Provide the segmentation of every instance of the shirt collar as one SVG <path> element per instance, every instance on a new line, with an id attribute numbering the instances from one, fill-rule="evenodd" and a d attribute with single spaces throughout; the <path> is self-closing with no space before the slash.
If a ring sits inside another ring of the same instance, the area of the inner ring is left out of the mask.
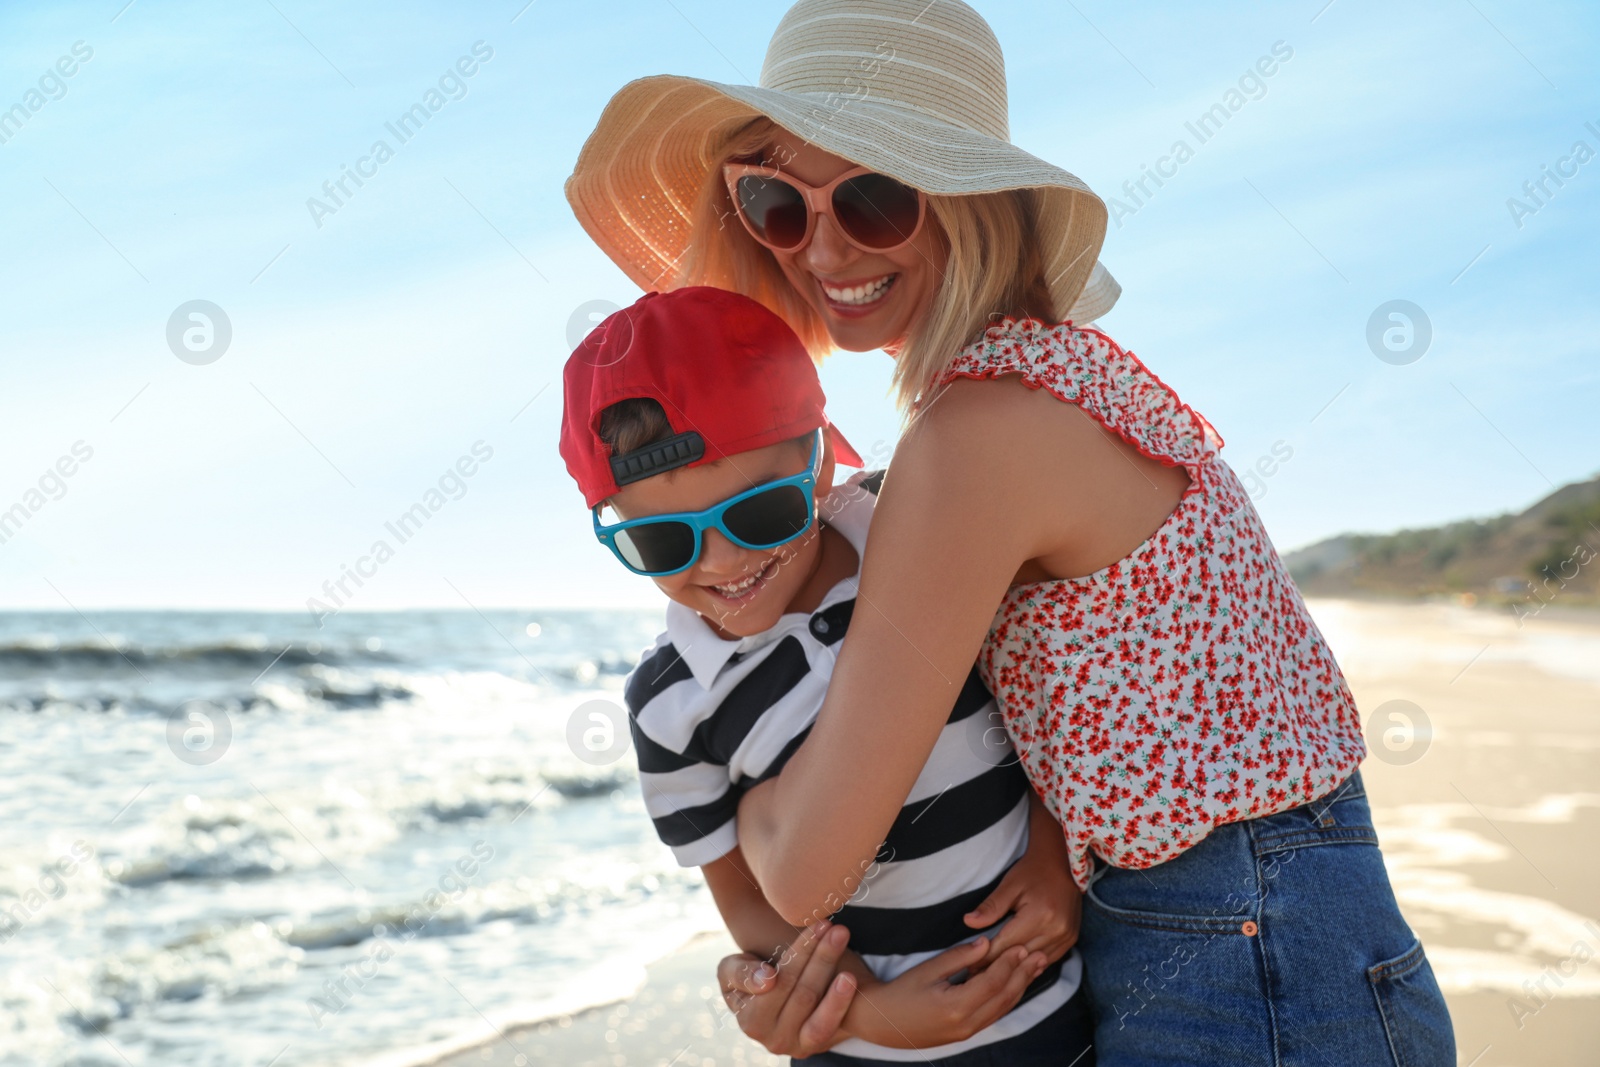
<path id="1" fill-rule="evenodd" d="M 754 651 L 798 628 L 789 624 L 799 619 L 808 620 L 814 612 L 786 614 L 769 630 L 744 638 L 731 639 L 720 637 L 697 612 L 675 601 L 669 601 L 666 612 L 666 628 L 669 639 L 702 688 L 710 690 L 721 671 L 735 654 Z M 818 612 L 856 595 L 860 561 L 863 554 L 876 496 L 858 484 L 863 475 L 857 475 L 835 488 L 819 504 L 819 512 L 857 550 L 857 573 L 833 585 L 816 608 Z"/>
<path id="2" fill-rule="evenodd" d="M 703 689 L 710 690 L 717 676 L 732 656 L 743 648 L 747 639 L 727 639 L 718 635 L 697 612 L 675 601 L 669 601 L 666 613 L 666 629 L 670 640 Z"/>

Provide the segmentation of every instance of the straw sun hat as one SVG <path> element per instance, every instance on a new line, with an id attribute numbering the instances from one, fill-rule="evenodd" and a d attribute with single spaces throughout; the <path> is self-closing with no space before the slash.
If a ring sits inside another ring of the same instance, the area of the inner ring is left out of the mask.
<path id="1" fill-rule="evenodd" d="M 982 16 L 959 0 L 799 0 L 782 19 L 771 39 L 758 86 L 732 85 L 668 74 L 631 81 L 610 100 L 564 188 L 577 218 L 594 241 L 644 290 L 671 285 L 673 268 L 689 246 L 694 208 L 722 143 L 751 120 L 764 116 L 813 145 L 931 194 L 954 195 L 1032 189 L 1044 272 L 1057 314 L 1084 324 L 1103 314 L 1116 302 L 1121 287 L 1097 261 L 1108 221 L 1105 204 L 1079 178 L 1016 147 L 1009 140 L 1006 78 L 1000 45 Z"/>

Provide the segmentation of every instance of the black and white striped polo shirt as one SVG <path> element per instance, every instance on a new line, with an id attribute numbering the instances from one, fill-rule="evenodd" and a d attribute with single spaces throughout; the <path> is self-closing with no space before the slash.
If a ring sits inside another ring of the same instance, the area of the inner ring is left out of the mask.
<path id="1" fill-rule="evenodd" d="M 855 604 L 856 576 L 831 588 L 814 612 L 785 614 L 770 631 L 742 639 L 722 639 L 692 609 L 670 602 L 666 630 L 628 678 L 625 689 L 645 805 L 659 835 L 683 866 L 708 865 L 735 847 L 737 802 L 746 789 L 777 774 L 805 739 L 820 709 Z M 1030 786 L 1004 734 L 998 709 L 974 668 L 957 697 L 946 725 L 879 853 L 880 861 L 851 900 L 832 918 L 852 932 L 850 944 L 879 978 L 887 980 L 977 934 L 961 918 L 988 895 L 1027 847 Z M 1025 1000 L 1007 1016 L 966 1041 L 921 1050 L 891 1049 L 853 1038 L 835 1047 L 839 1053 L 877 1059 L 916 1061 L 948 1055 L 1022 1033 L 1062 1005 L 1078 988 L 1081 964 L 1075 951 L 1036 980 Z M 858 474 L 832 492 L 820 508 L 829 523 L 863 553 L 880 476 Z"/>

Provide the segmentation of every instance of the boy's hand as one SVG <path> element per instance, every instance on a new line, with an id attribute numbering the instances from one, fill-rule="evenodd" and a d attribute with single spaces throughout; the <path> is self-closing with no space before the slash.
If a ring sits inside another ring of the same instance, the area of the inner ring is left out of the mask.
<path id="1" fill-rule="evenodd" d="M 993 936 L 989 951 L 980 965 L 989 965 L 1009 949 L 1021 944 L 1030 952 L 1042 952 L 1050 963 L 1062 958 L 1078 940 L 1082 910 L 1082 895 L 1070 874 L 1062 829 L 1035 794 L 1031 798 L 1029 847 L 1024 855 L 1007 871 L 994 891 L 963 919 L 973 929 L 985 929 L 1012 913 L 1014 918 Z"/>
<path id="2" fill-rule="evenodd" d="M 951 976 L 975 967 L 990 953 L 988 939 L 980 938 L 941 953 L 886 983 L 863 983 L 845 1019 L 850 1034 L 889 1047 L 919 1049 L 963 1040 L 988 1027 L 1016 1006 L 1028 985 L 1049 965 L 1045 955 L 1018 947 L 1003 953 L 980 973 L 974 973 L 962 984 L 950 984 Z"/>
<path id="3" fill-rule="evenodd" d="M 850 1035 L 840 1027 L 856 993 L 856 976 L 838 969 L 848 938 L 848 929 L 824 923 L 813 924 L 795 938 L 778 968 L 750 953 L 725 957 L 718 965 L 719 986 L 742 1031 L 774 1054 L 801 1058 L 825 1051 Z"/>

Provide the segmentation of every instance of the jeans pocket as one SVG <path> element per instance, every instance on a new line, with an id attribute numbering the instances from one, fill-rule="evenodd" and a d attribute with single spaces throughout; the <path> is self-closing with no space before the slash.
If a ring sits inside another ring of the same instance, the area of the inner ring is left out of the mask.
<path id="1" fill-rule="evenodd" d="M 1217 828 L 1205 840 L 1168 861 L 1146 868 L 1120 868 L 1097 861 L 1097 869 L 1085 893 L 1086 903 L 1110 919 L 1126 925 L 1184 933 L 1216 934 L 1241 932 L 1242 923 L 1260 917 L 1261 881 L 1257 861 L 1251 852 L 1248 832 L 1240 823 Z"/>
<path id="2" fill-rule="evenodd" d="M 1083 982 L 1095 1020 L 1095 1055 L 1102 1064 L 1226 1064 L 1230 1067 L 1267 1067 L 1272 1061 L 1258 939 L 1243 935 L 1238 921 L 1085 904 L 1080 950 L 1084 959 Z M 1266 1056 L 1245 1054 L 1250 1049 L 1264 1051 Z M 1056 1061 L 1064 1065 L 1072 1059 L 1068 1055 Z"/>
<path id="3" fill-rule="evenodd" d="M 1086 901 L 1107 918 L 1126 925 L 1176 933 L 1215 934 L 1224 933 L 1239 933 L 1243 923 L 1249 919 L 1251 912 L 1230 913 L 1219 906 L 1209 914 L 1179 914 L 1151 910 L 1141 907 L 1119 906 L 1106 902 L 1096 884 L 1092 883 L 1085 893 Z"/>
<path id="4" fill-rule="evenodd" d="M 1453 1031 L 1446 1005 L 1420 941 L 1415 941 L 1403 955 L 1376 964 L 1368 968 L 1368 976 L 1396 1067 L 1453 1067 L 1456 1061 Z"/>

